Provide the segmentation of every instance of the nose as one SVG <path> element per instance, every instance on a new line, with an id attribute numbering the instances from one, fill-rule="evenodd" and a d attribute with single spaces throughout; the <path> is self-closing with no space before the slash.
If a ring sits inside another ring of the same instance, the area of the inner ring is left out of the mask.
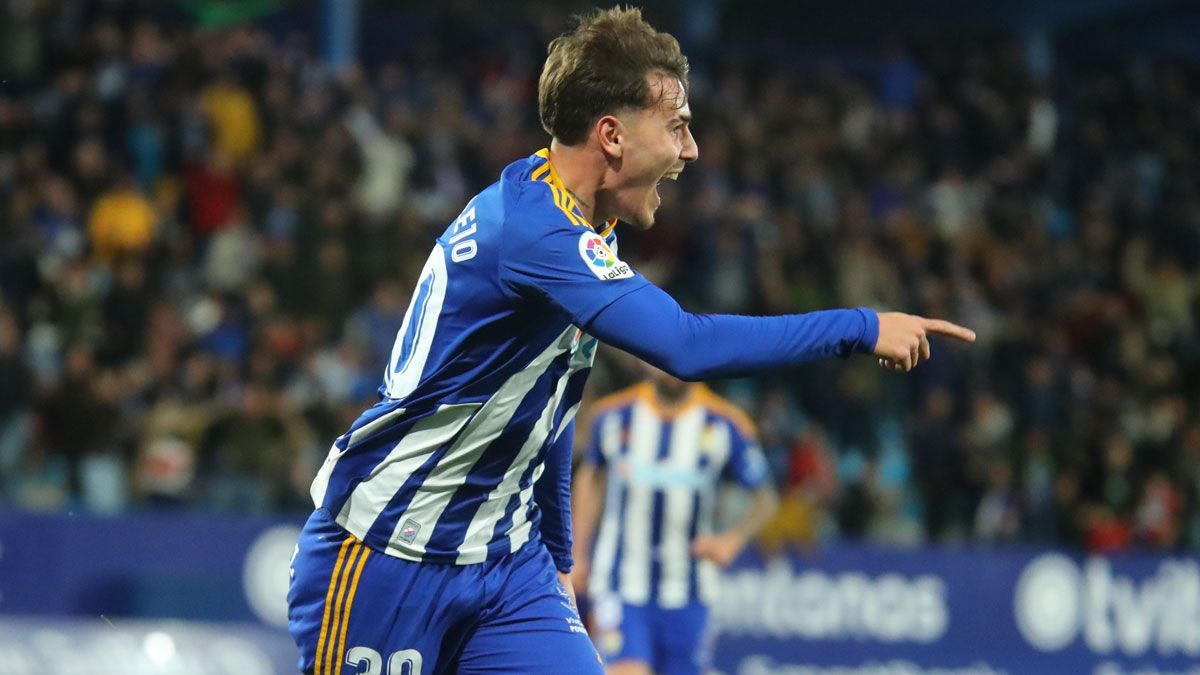
<path id="1" fill-rule="evenodd" d="M 698 159 L 698 146 L 691 131 L 690 127 L 684 127 L 685 131 L 685 135 L 680 153 L 680 159 L 686 162 L 691 162 Z"/>

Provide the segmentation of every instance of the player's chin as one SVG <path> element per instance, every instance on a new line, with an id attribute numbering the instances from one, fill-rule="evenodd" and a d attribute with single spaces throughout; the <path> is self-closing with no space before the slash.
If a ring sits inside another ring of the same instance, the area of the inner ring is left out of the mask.
<path id="1" fill-rule="evenodd" d="M 627 222 L 638 230 L 647 230 L 653 227 L 655 223 L 655 212 L 652 208 L 638 214 L 637 217 L 631 219 Z"/>
<path id="2" fill-rule="evenodd" d="M 617 216 L 620 221 L 639 230 L 648 230 L 655 224 L 655 216 L 659 202 L 652 193 L 640 202 L 626 203 L 623 213 Z"/>
<path id="3" fill-rule="evenodd" d="M 650 229 L 655 223 L 657 210 L 661 202 L 653 192 L 649 198 L 643 205 L 634 224 L 638 229 L 645 230 Z"/>

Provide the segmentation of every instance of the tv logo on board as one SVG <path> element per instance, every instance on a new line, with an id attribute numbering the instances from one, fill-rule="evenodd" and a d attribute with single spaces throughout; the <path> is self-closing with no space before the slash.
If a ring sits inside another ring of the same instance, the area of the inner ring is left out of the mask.
<path id="1" fill-rule="evenodd" d="M 1200 656 L 1200 567 L 1195 560 L 1171 559 L 1162 561 L 1153 575 L 1139 583 L 1130 577 L 1113 574 L 1109 561 L 1102 558 L 1090 558 L 1081 567 L 1067 556 L 1046 553 L 1026 565 L 1018 580 L 1014 595 L 1014 614 L 1019 630 L 1029 644 L 1042 652 L 1056 652 L 1067 648 L 1081 638 L 1088 649 L 1099 654 L 1121 653 L 1130 656 L 1140 656 L 1152 651 L 1159 656 Z"/>

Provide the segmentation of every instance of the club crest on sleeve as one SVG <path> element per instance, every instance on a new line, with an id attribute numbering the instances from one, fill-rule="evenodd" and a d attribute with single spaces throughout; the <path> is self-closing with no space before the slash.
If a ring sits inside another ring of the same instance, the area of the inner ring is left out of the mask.
<path id="1" fill-rule="evenodd" d="M 579 239 L 579 252 L 582 259 L 593 274 L 602 280 L 613 280 L 633 276 L 633 272 L 629 265 L 618 259 L 613 252 L 599 235 L 593 232 L 584 232 Z"/>

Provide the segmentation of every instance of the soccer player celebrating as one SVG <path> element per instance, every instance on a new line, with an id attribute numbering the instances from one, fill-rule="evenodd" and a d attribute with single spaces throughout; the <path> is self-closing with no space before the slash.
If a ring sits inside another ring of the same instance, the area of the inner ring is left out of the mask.
<path id="1" fill-rule="evenodd" d="M 584 582 L 593 605 L 591 631 L 612 675 L 681 675 L 702 673 L 708 661 L 706 633 L 708 610 L 717 590 L 717 566 L 727 567 L 773 514 L 778 502 L 752 422 L 744 413 L 700 384 L 688 384 L 655 369 L 647 381 L 598 401 L 592 410 L 591 439 L 575 479 L 573 500 L 576 564 L 573 577 Z M 718 533 L 713 531 L 716 486 L 726 475 L 753 493 L 749 509 L 735 526 Z M 602 502 L 603 516 L 592 556 L 591 574 L 587 576 L 590 543 Z"/>
<path id="2" fill-rule="evenodd" d="M 914 316 L 853 308 L 773 318 L 690 314 L 616 256 L 616 220 L 644 230 L 653 224 L 660 180 L 676 177 L 699 153 L 688 126 L 687 65 L 676 40 L 644 23 L 638 11 L 617 8 L 586 15 L 573 32 L 553 40 L 539 83 L 539 114 L 552 139 L 550 147 L 507 166 L 496 183 L 476 195 L 436 242 L 422 272 L 384 374 L 380 400 L 335 441 L 311 488 L 315 509 L 304 528 L 292 563 L 288 626 L 300 650 L 300 669 L 318 675 L 336 675 L 347 665 L 357 673 L 600 673 L 603 669 L 575 610 L 568 574 L 572 566 L 569 495 L 573 420 L 599 339 L 687 380 L 746 374 L 828 356 L 873 352 L 889 369 L 908 370 L 930 356 L 928 333 L 973 339 L 967 328 Z"/>

